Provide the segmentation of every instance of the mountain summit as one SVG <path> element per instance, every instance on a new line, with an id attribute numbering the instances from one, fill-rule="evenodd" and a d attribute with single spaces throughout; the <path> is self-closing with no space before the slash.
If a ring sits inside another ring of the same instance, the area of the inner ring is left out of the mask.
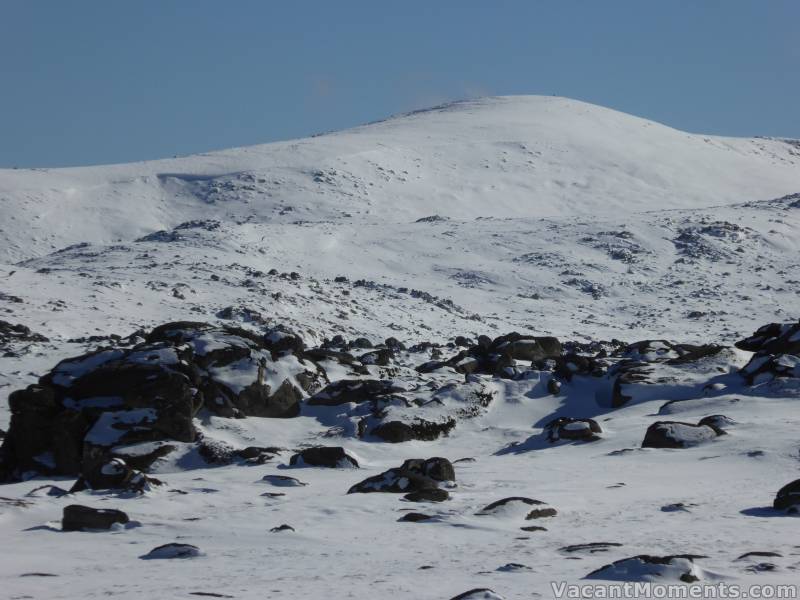
<path id="1" fill-rule="evenodd" d="M 771 139 L 740 139 L 686 133 L 653 122 L 575 100 L 541 96 L 509 96 L 457 102 L 402 115 L 349 130 L 306 138 L 157 161 L 81 168 L 0 170 L 0 261 L 9 262 L 40 256 L 74 243 L 126 241 L 197 218 L 276 223 L 302 221 L 408 222 L 436 213 L 454 218 L 607 216 L 662 209 L 698 208 L 780 196 L 800 190 L 800 150 L 795 142 Z"/>

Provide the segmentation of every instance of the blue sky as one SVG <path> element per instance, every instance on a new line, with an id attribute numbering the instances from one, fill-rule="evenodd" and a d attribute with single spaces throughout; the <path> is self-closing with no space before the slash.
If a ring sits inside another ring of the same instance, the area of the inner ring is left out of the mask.
<path id="1" fill-rule="evenodd" d="M 291 138 L 342 128 L 453 99 L 496 94 L 558 94 L 597 103 L 692 131 L 730 135 L 768 135 L 800 138 L 800 0 L 689 0 L 413 1 L 162 0 L 146 2 L 68 0 L 0 0 L 0 167 L 61 166 L 142 160 Z"/>

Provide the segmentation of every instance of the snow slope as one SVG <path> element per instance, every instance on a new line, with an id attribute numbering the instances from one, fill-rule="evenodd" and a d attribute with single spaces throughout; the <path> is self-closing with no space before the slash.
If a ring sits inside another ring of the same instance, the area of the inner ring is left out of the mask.
<path id="1" fill-rule="evenodd" d="M 339 133 L 168 160 L 89 168 L 0 170 L 0 259 L 8 262 L 45 254 L 76 242 L 123 242 L 195 218 L 246 219 L 261 223 L 282 223 L 300 220 L 348 222 L 406 222 L 435 213 L 457 218 L 508 217 L 604 216 L 649 210 L 721 205 L 780 196 L 798 191 L 800 148 L 780 140 L 727 138 L 690 134 L 611 110 L 558 97 L 520 96 L 460 102 L 401 116 Z"/>
<path id="2" fill-rule="evenodd" d="M 517 331 L 575 341 L 662 338 L 680 342 L 732 344 L 768 321 L 795 322 L 800 314 L 800 148 L 795 141 L 699 136 L 596 106 L 561 98 L 530 96 L 460 102 L 314 138 L 129 165 L 0 171 L 0 319 L 25 325 L 49 339 L 9 343 L 0 361 L 0 429 L 9 429 L 6 394 L 35 382 L 61 359 L 118 342 L 110 338 L 178 319 L 233 324 L 258 332 L 276 323 L 290 327 L 312 347 L 335 335 L 379 342 L 392 335 L 408 345 Z M 779 487 L 798 477 L 797 392 L 748 387 L 735 372 L 750 356 L 737 349 L 695 366 L 655 366 L 654 385 L 637 388 L 636 401 L 615 410 L 605 402 L 609 378 L 576 377 L 554 395 L 544 391 L 549 375 L 523 364 L 520 378 L 476 377 L 496 395 L 486 411 L 460 423 L 447 438 L 391 444 L 352 435 L 352 423 L 336 410 L 317 412 L 305 406 L 299 417 L 227 419 L 202 413 L 195 426 L 209 438 L 238 448 L 255 445 L 285 448 L 265 465 L 209 466 L 190 453 L 156 463 L 155 475 L 168 483 L 140 496 L 84 491 L 60 498 L 27 493 L 46 482 L 69 488 L 74 480 L 41 478 L 0 486 L 0 589 L 11 598 L 191 598 L 209 594 L 238 598 L 450 598 L 471 588 L 491 588 L 504 599 L 552 598 L 550 581 L 576 582 L 613 561 L 637 555 L 695 554 L 703 582 L 797 583 L 796 519 L 767 509 Z M 412 458 L 476 459 L 456 463 L 456 486 L 443 504 L 405 502 L 393 494 L 345 494 L 351 485 Z M 690 449 L 640 448 L 647 426 L 660 419 L 692 422 L 719 412 L 734 420 L 727 434 Z M 387 367 L 365 366 L 370 378 L 392 379 L 419 391 L 464 381 L 464 376 L 447 369 L 425 376 L 413 370 L 436 351 L 423 347 Z M 62 532 L 59 521 L 63 507 L 72 503 L 125 510 L 135 522 L 110 532 Z M 293 450 L 317 444 L 344 447 L 358 457 L 362 469 L 287 468 Z M 544 425 L 559 415 L 596 419 L 604 429 L 600 440 L 584 444 L 545 442 Z M 559 510 L 556 517 L 526 522 L 513 512 L 478 517 L 481 508 L 508 495 L 539 499 Z M 195 544 L 202 554 L 186 560 L 139 560 L 153 548 L 171 542 Z M 309 485 L 293 488 L 270 486 L 264 475 L 291 475 Z M 326 362 L 329 378 L 361 377 L 343 366 Z M 435 516 L 426 522 L 396 522 L 411 509 Z M 776 557 L 738 557 L 752 551 L 778 553 Z M 643 578 L 624 567 L 618 577 Z M 285 523 L 296 531 L 269 531 Z M 458 349 L 443 347 L 444 359 Z"/>

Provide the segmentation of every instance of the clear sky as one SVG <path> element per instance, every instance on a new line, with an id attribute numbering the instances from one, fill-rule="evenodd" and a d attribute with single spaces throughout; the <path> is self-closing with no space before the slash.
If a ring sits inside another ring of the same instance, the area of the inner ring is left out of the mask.
<path id="1" fill-rule="evenodd" d="M 486 95 L 515 94 L 555 94 L 594 102 L 691 131 L 730 135 L 762 135 L 800 138 L 800 0 L 555 0 L 485 1 L 210 0 L 0 0 L 0 167 L 58 166 L 133 161 L 266 142 L 343 128 L 449 100 Z"/>

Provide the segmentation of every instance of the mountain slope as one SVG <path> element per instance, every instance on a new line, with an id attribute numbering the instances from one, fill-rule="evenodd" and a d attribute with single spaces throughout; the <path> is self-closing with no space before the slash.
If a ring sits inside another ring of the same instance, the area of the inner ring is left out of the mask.
<path id="1" fill-rule="evenodd" d="M 798 568 L 791 490 L 798 488 L 797 407 L 800 387 L 800 152 L 793 142 L 700 137 L 580 102 L 523 96 L 458 103 L 320 137 L 163 161 L 98 167 L 0 172 L 0 533 L 0 588 L 15 598 L 310 598 L 518 599 L 553 596 L 552 583 L 796 584 Z M 105 531 L 75 531 L 61 525 L 62 510 L 71 504 L 124 510 L 130 519 Z M 174 542 L 198 547 L 184 556 L 163 547 Z M 473 588 L 492 588 L 494 593 L 460 594 Z"/>
<path id="2" fill-rule="evenodd" d="M 301 140 L 262 145 L 167 160 L 86 168 L 0 170 L 0 261 L 12 262 L 45 254 L 74 243 L 125 241 L 196 218 L 277 222 L 333 220 L 351 222 L 406 222 L 435 213 L 465 219 L 480 217 L 608 216 L 646 210 L 712 206 L 780 196 L 800 190 L 800 149 L 781 140 L 726 138 L 691 134 L 604 108 L 557 97 L 520 96 L 491 98 L 451 104 L 344 131 Z"/>

